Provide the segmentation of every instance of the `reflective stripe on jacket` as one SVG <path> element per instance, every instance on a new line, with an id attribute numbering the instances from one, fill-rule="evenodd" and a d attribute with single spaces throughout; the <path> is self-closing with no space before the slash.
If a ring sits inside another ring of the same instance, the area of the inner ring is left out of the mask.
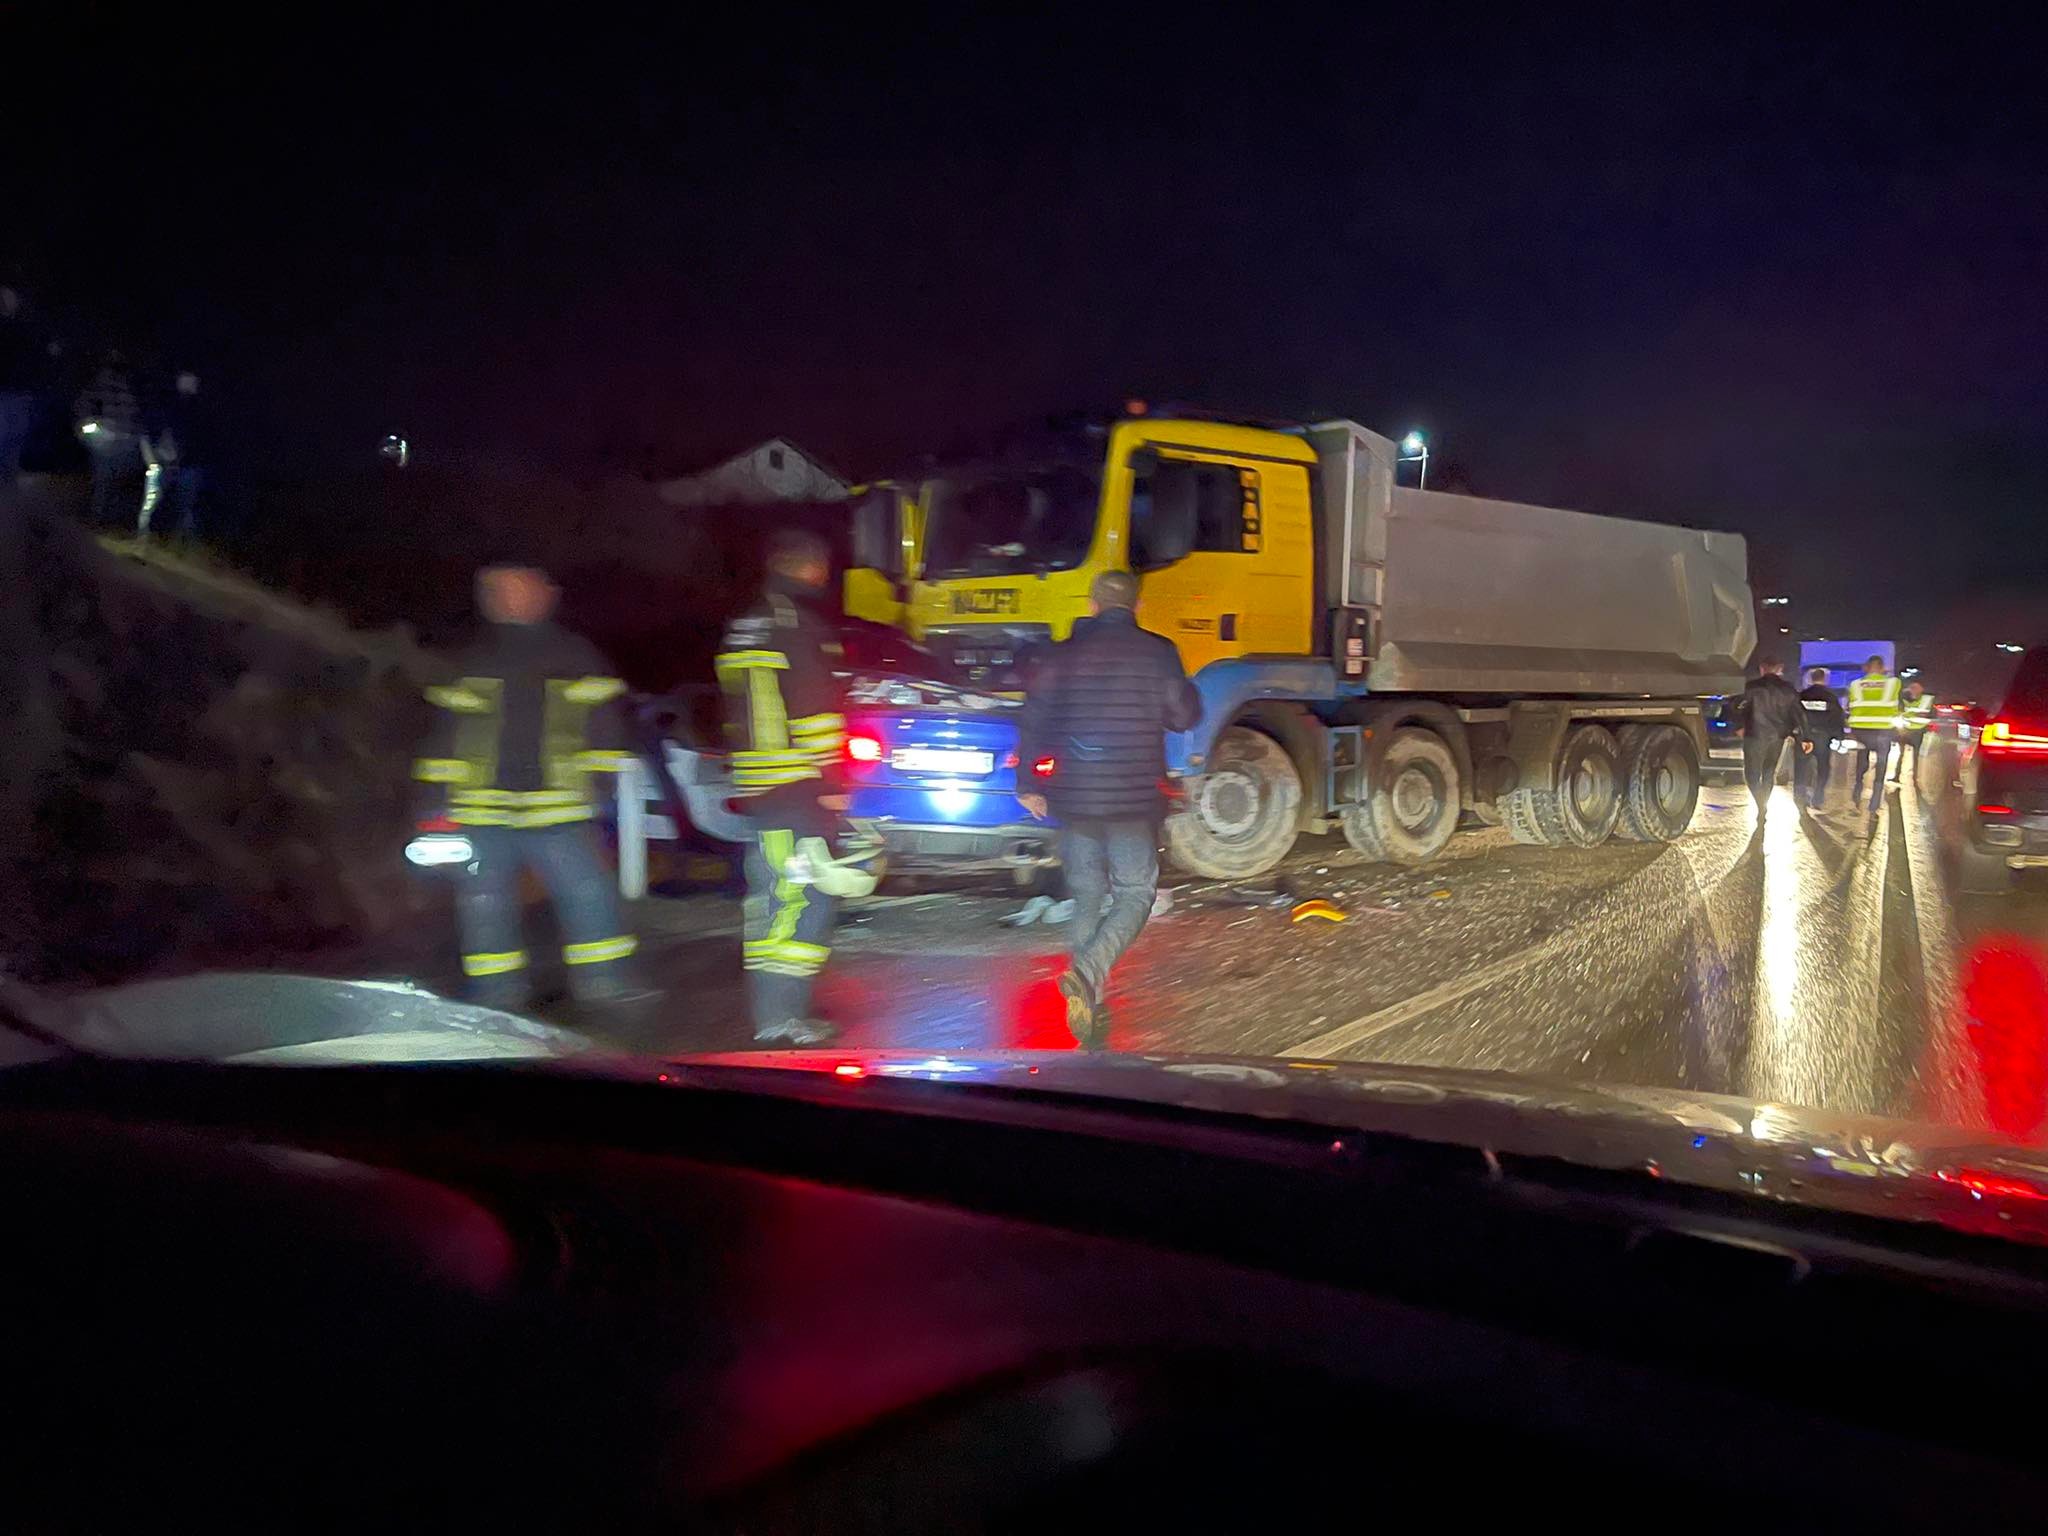
<path id="1" fill-rule="evenodd" d="M 714 664 L 726 705 L 725 718 L 733 784 L 740 798 L 756 802 L 749 814 L 772 824 L 810 828 L 819 814 L 815 799 L 838 788 L 846 736 L 840 689 L 830 658 L 837 649 L 836 633 L 794 593 L 772 582 L 760 603 L 729 626 Z"/>
<path id="2" fill-rule="evenodd" d="M 493 626 L 458 662 L 459 676 L 428 688 L 425 695 L 440 711 L 433 734 L 414 766 L 414 779 L 446 789 L 449 817 L 461 825 L 535 827 L 589 819 L 595 814 L 588 783 L 589 774 L 617 772 L 630 765 L 618 703 L 626 687 L 591 644 L 550 624 Z"/>
<path id="3" fill-rule="evenodd" d="M 1931 695 L 1924 693 L 1918 699 L 1906 698 L 1901 705 L 1901 727 L 1909 733 L 1924 732 L 1932 723 L 1936 703 Z"/>
<path id="4" fill-rule="evenodd" d="M 1885 675 L 1858 677 L 1848 687 L 1848 722 L 1851 730 L 1890 731 L 1898 724 L 1901 684 L 1897 676 Z"/>

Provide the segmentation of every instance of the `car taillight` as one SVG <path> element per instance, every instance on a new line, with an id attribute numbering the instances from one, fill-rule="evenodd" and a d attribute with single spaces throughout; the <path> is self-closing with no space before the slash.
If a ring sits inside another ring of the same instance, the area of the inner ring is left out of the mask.
<path id="1" fill-rule="evenodd" d="M 1977 808 L 1978 814 L 1986 816 L 2006 816 L 2014 814 L 2012 806 L 2000 804 L 1980 804 Z"/>
<path id="2" fill-rule="evenodd" d="M 1056 759 L 1051 756 L 1043 756 L 1034 760 L 1031 769 L 1034 776 L 1041 778 L 1050 778 L 1054 772 L 1056 765 Z"/>
<path id="3" fill-rule="evenodd" d="M 1980 750 L 1989 753 L 2039 753 L 2048 754 L 2048 734 L 2040 734 L 2017 726 L 2011 721 L 2002 718 L 1988 721 L 1982 729 L 1979 740 Z"/>
<path id="4" fill-rule="evenodd" d="M 882 743 L 878 737 L 870 734 L 858 733 L 849 735 L 846 746 L 846 754 L 849 760 L 859 763 L 876 763 L 882 759 Z"/>

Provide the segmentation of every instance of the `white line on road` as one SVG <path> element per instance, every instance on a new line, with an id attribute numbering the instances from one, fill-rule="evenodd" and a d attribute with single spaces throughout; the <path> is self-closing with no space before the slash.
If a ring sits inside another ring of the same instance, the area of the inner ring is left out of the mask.
<path id="1" fill-rule="evenodd" d="M 1581 920 L 1535 945 L 1283 1049 L 1280 1055 L 1319 1058 L 1342 1052 L 1417 1017 L 1509 979 L 1584 942 L 1587 929 L 1599 927 L 1619 905 L 1625 908 L 1631 895 L 1667 877 L 1659 859 L 1598 898 Z M 1701 901 L 1733 868 L 1748 839 L 1731 828 L 1719 834 L 1725 841 L 1708 872 L 1703 873 L 1696 849 L 1680 841 L 1667 846 L 1666 855 L 1678 857 Z"/>
<path id="2" fill-rule="evenodd" d="M 1411 1019 L 1508 978 L 1540 962 L 1564 947 L 1571 936 L 1563 935 L 1483 967 L 1460 978 L 1440 984 L 1326 1032 L 1283 1048 L 1279 1055 L 1290 1057 L 1324 1057 L 1347 1049 Z"/>

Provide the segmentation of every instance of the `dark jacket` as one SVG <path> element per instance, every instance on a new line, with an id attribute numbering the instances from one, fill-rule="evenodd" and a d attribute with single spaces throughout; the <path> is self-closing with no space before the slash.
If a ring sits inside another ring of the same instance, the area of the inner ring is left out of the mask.
<path id="1" fill-rule="evenodd" d="M 715 665 L 725 700 L 725 724 L 734 784 L 752 819 L 762 826 L 818 833 L 837 819 L 820 809 L 817 797 L 840 792 L 846 731 L 841 688 L 833 664 L 842 651 L 836 628 L 818 614 L 808 596 L 772 579 L 759 603 L 728 625 Z"/>
<path id="2" fill-rule="evenodd" d="M 538 826 L 591 817 L 589 774 L 617 772 L 630 764 L 621 714 L 624 685 L 593 644 L 550 623 L 531 625 L 492 625 L 458 657 L 448 677 L 426 690 L 441 713 L 415 767 L 415 777 L 445 794 L 451 815 L 463 824 Z"/>
<path id="3" fill-rule="evenodd" d="M 1748 682 L 1737 708 L 1737 718 L 1745 737 L 1755 740 L 1782 740 L 1789 737 L 1818 741 L 1818 735 L 1809 728 L 1807 716 L 1799 694 L 1785 678 L 1775 674 L 1762 674 Z"/>
<path id="4" fill-rule="evenodd" d="M 1826 684 L 1812 684 L 1800 691 L 1798 696 L 1807 715 L 1808 734 L 1819 745 L 1845 735 L 1847 730 L 1846 710 L 1834 689 Z"/>
<path id="5" fill-rule="evenodd" d="M 1164 733 L 1190 729 L 1200 717 L 1200 700 L 1171 642 L 1139 626 L 1131 609 L 1111 609 L 1076 624 L 1069 638 L 1044 654 L 1036 667 L 1020 726 L 1020 757 L 1029 783 L 1029 765 L 1049 755 L 1056 764 L 1043 789 L 1052 812 L 1061 819 L 1092 818 L 1163 819 Z"/>

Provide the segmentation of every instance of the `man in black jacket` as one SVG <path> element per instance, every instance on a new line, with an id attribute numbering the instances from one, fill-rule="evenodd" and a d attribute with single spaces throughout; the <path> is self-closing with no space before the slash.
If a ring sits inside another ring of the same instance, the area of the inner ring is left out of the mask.
<path id="1" fill-rule="evenodd" d="M 1767 814 L 1772 787 L 1787 740 L 1797 740 L 1801 753 L 1811 753 L 1813 741 L 1800 695 L 1783 676 L 1783 661 L 1767 656 L 1759 662 L 1758 676 L 1749 681 L 1737 709 L 1743 736 L 1746 778 L 1761 823 Z"/>
<path id="2" fill-rule="evenodd" d="M 1200 701 L 1171 642 L 1138 626 L 1134 612 L 1138 588 L 1135 576 L 1118 570 L 1097 576 L 1090 593 L 1093 616 L 1076 624 L 1070 637 L 1047 653 L 1034 675 L 1020 727 L 1021 760 L 1028 763 L 1050 755 L 1055 764 L 1045 794 L 1018 797 L 1035 817 L 1056 814 L 1061 824 L 1061 857 L 1075 906 L 1069 934 L 1070 969 L 1059 978 L 1070 1030 L 1081 1045 L 1095 1050 L 1107 1042 L 1108 1016 L 1104 1002 L 1109 972 L 1150 916 L 1158 878 L 1157 849 L 1164 812 L 1164 733 L 1191 729 L 1200 716 Z"/>
<path id="3" fill-rule="evenodd" d="M 1831 686 L 1826 667 L 1813 667 L 1806 674 L 1807 686 L 1800 691 L 1799 697 L 1806 716 L 1807 734 L 1812 744 L 1811 752 L 1803 752 L 1795 764 L 1795 777 L 1800 803 L 1810 810 L 1821 810 L 1826 796 L 1835 740 L 1847 733 L 1847 716 L 1839 696 Z"/>

